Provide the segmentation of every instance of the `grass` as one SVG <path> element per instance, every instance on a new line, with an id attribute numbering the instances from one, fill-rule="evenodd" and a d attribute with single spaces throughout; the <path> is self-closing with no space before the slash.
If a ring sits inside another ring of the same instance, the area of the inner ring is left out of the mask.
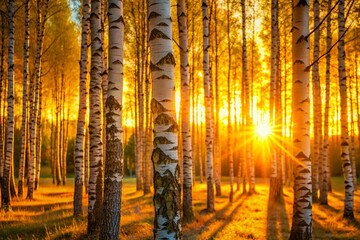
<path id="1" fill-rule="evenodd" d="M 289 239 L 292 214 L 292 202 L 293 194 L 292 189 L 288 187 L 284 189 L 284 203 L 268 205 L 268 179 L 257 179 L 256 194 L 249 196 L 236 191 L 233 204 L 228 202 L 229 188 L 226 177 L 222 183 L 223 196 L 215 198 L 216 212 L 206 215 L 200 215 L 199 212 L 206 207 L 206 185 L 198 183 L 194 186 L 193 200 L 195 215 L 195 221 L 191 224 L 183 226 L 183 239 L 219 239 L 223 240 L 246 239 Z M 73 179 L 68 179 L 66 186 L 54 186 L 51 179 L 41 179 L 40 189 L 35 192 L 33 201 L 22 199 L 12 199 L 12 212 L 0 212 L 0 239 L 89 239 L 86 234 L 87 220 L 86 216 L 76 220 L 72 218 L 73 184 Z M 329 206 L 313 205 L 313 239 L 360 239 L 360 224 L 356 222 L 347 222 L 342 218 L 343 202 L 344 197 L 342 179 L 333 177 L 333 192 L 329 194 Z M 134 179 L 125 179 L 123 186 L 123 197 L 121 223 L 121 239 L 153 239 L 153 214 L 152 195 L 143 196 L 142 192 L 136 190 Z M 355 193 L 355 217 L 360 217 L 360 191 Z M 87 196 L 83 196 L 84 212 L 86 212 Z"/>

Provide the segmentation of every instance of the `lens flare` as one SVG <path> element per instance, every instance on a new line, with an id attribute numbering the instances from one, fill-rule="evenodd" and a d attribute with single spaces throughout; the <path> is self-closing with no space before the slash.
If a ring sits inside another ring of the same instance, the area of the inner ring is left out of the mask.
<path id="1" fill-rule="evenodd" d="M 267 123 L 260 123 L 260 124 L 256 126 L 255 132 L 258 137 L 262 139 L 266 139 L 270 135 L 272 134 L 272 130 L 271 126 Z"/>

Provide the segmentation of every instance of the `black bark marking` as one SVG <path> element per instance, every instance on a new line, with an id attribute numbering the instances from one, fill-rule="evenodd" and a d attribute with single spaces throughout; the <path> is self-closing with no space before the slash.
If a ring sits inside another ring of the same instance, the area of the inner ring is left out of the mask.
<path id="1" fill-rule="evenodd" d="M 178 131 L 178 127 L 177 124 L 173 124 L 175 125 L 171 125 L 167 130 L 166 128 L 165 132 L 173 132 L 174 133 Z"/>
<path id="2" fill-rule="evenodd" d="M 310 170 L 306 168 L 302 169 L 304 170 L 299 171 L 299 173 L 310 173 Z"/>
<path id="3" fill-rule="evenodd" d="M 159 60 L 157 64 L 155 65 L 161 65 L 168 64 L 175 65 L 175 61 L 174 57 L 172 53 L 168 53 L 166 56 Z"/>
<path id="4" fill-rule="evenodd" d="M 295 61 L 293 65 L 298 64 L 304 64 L 304 62 L 303 61 L 298 59 L 298 60 Z"/>
<path id="5" fill-rule="evenodd" d="M 120 9 L 120 7 L 114 3 L 111 3 L 108 8 L 111 9 L 112 8 L 116 8 Z"/>
<path id="6" fill-rule="evenodd" d="M 165 108 L 162 104 L 155 99 L 153 98 L 151 102 L 151 109 L 153 114 L 158 114 L 169 111 L 169 110 Z"/>
<path id="7" fill-rule="evenodd" d="M 113 23 L 117 23 L 121 22 L 121 23 L 125 24 L 124 21 L 123 16 L 120 16 L 119 18 L 113 21 Z"/>
<path id="8" fill-rule="evenodd" d="M 170 158 L 170 157 L 163 152 L 160 148 L 155 148 L 152 154 L 152 160 L 157 164 L 167 164 L 176 163 L 179 162 L 175 159 Z"/>
<path id="9" fill-rule="evenodd" d="M 164 74 L 156 78 L 158 80 L 171 80 L 173 79 L 168 76 Z"/>
<path id="10" fill-rule="evenodd" d="M 164 113 L 160 113 L 154 120 L 154 124 L 157 125 L 173 125 L 175 124 L 176 126 L 176 121 L 170 116 L 169 115 Z"/>
<path id="11" fill-rule="evenodd" d="M 161 22 L 157 24 L 157 26 L 161 26 L 165 27 L 170 26 L 168 24 L 164 22 Z"/>
<path id="12" fill-rule="evenodd" d="M 161 15 L 153 11 L 149 14 L 148 19 L 149 20 L 153 18 L 156 18 L 160 16 L 161 16 Z"/>
<path id="13" fill-rule="evenodd" d="M 151 41 L 155 39 L 159 39 L 158 38 L 170 40 L 170 38 L 164 34 L 164 33 L 159 30 L 155 28 L 151 31 L 149 39 L 149 41 Z"/>
<path id="14" fill-rule="evenodd" d="M 150 61 L 150 71 L 152 72 L 157 71 L 159 71 L 164 70 L 160 68 L 154 64 Z"/>
<path id="15" fill-rule="evenodd" d="M 161 136 L 157 136 L 159 137 L 155 137 L 154 140 L 154 146 L 156 146 L 160 144 L 175 144 L 169 140 L 165 137 Z"/>

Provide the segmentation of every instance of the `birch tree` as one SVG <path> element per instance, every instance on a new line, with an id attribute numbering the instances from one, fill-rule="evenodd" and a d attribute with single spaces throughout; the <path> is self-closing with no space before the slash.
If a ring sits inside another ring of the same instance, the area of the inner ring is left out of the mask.
<path id="1" fill-rule="evenodd" d="M 209 28 L 208 5 L 207 0 L 202 0 L 203 39 L 203 54 L 204 88 L 204 100 L 205 110 L 206 132 L 206 140 L 205 138 L 206 146 L 206 164 L 207 194 L 207 205 L 206 212 L 214 212 L 214 191 L 213 168 L 213 141 L 212 118 L 212 104 L 210 86 L 211 85 L 209 63 L 209 52 L 210 46 L 209 37 L 210 35 Z"/>
<path id="2" fill-rule="evenodd" d="M 41 64 L 43 45 L 44 30 L 45 26 L 47 12 L 48 8 L 49 0 L 44 1 L 45 6 L 42 12 L 42 1 L 38 0 L 37 3 L 37 21 L 36 30 L 37 34 L 36 43 L 35 71 L 35 78 L 33 82 L 30 82 L 31 85 L 30 90 L 30 154 L 28 166 L 28 186 L 27 199 L 33 199 L 33 192 L 38 183 L 38 179 L 36 175 L 39 176 L 40 172 L 38 174 L 36 171 L 37 163 L 42 160 L 36 158 L 41 156 L 36 152 L 41 150 L 37 145 L 38 139 L 39 127 L 37 123 L 38 117 L 41 113 L 41 107 L 39 104 L 39 99 L 41 96 Z"/>
<path id="3" fill-rule="evenodd" d="M 327 205 L 328 201 L 327 194 L 328 196 L 328 181 L 330 181 L 329 177 L 329 166 L 328 162 L 329 148 L 329 120 L 330 98 L 330 70 L 331 56 L 330 51 L 326 56 L 326 74 L 325 100 L 324 123 L 323 147 L 322 152 L 322 164 L 321 162 L 322 170 L 322 180 L 319 187 L 320 191 L 320 204 Z M 327 0 L 327 8 L 329 15 L 327 19 L 326 32 L 326 48 L 329 52 L 332 44 L 331 25 L 331 10 L 332 0 Z"/>
<path id="4" fill-rule="evenodd" d="M 181 86 L 181 127 L 183 159 L 183 204 L 182 208 L 183 212 L 183 223 L 191 223 L 194 217 L 192 203 L 192 186 L 193 182 L 192 169 L 192 156 L 190 128 L 190 100 L 189 77 L 188 45 L 187 11 L 186 6 L 185 0 L 177 0 L 177 9 L 178 25 L 179 33 L 180 55 Z"/>
<path id="5" fill-rule="evenodd" d="M 320 23 L 320 19 L 319 14 L 320 14 L 319 5 L 319 0 L 313 0 L 314 24 L 314 28 L 316 28 L 314 35 L 314 39 L 313 60 L 316 61 L 313 66 L 312 67 L 312 76 L 313 98 L 313 108 L 314 146 L 314 150 L 312 174 L 312 197 L 314 202 L 318 202 L 318 192 L 319 170 L 319 165 L 321 156 L 322 132 L 322 119 L 321 96 L 320 82 L 319 69 L 319 65 L 317 60 L 319 57 L 319 52 L 320 30 L 318 27 Z"/>
<path id="6" fill-rule="evenodd" d="M 6 94 L 6 82 L 4 78 L 4 71 L 5 51 L 5 14 L 0 14 L 1 16 L 1 45 L 0 74 L 0 111 L 2 110 L 1 109 L 5 109 L 5 103 L 3 107 L 3 105 L 2 96 Z M 4 160 L 3 149 L 3 129 L 4 121 L 3 117 L 6 115 L 0 113 L 1 116 L 0 121 L 0 182 L 3 175 L 3 165 Z"/>
<path id="7" fill-rule="evenodd" d="M 328 204 L 327 196 L 329 191 L 331 191 L 331 175 L 329 163 L 329 122 L 330 100 L 330 80 L 331 74 L 330 76 L 331 62 L 331 53 L 326 55 L 326 76 L 325 99 L 324 123 L 323 155 L 323 165 L 322 163 L 323 168 L 322 170 L 323 172 L 322 187 L 320 187 L 320 204 Z M 330 13 L 327 19 L 326 33 L 326 47 L 327 51 L 330 51 L 332 46 L 331 18 L 332 0 L 328 0 L 328 4 L 327 8 Z"/>
<path id="8" fill-rule="evenodd" d="M 229 166 L 230 184 L 230 188 L 229 201 L 233 203 L 233 188 L 234 176 L 233 149 L 233 140 L 232 125 L 232 121 L 231 116 L 232 118 L 231 109 L 231 66 L 232 62 L 231 53 L 231 38 L 230 33 L 231 25 L 230 21 L 231 17 L 230 18 L 231 13 L 230 8 L 230 0 L 226 0 L 227 16 L 227 41 L 228 59 L 228 63 L 227 84 L 228 90 L 227 94 L 228 108 L 228 131 L 227 142 L 229 149 Z"/>
<path id="9" fill-rule="evenodd" d="M 278 17 L 278 0 L 271 0 L 271 7 L 271 65 L 270 100 L 270 119 L 272 126 L 276 128 L 275 132 L 280 135 L 280 129 L 281 123 L 279 126 L 276 122 L 280 120 L 281 110 L 279 115 L 278 105 L 278 101 L 281 97 L 280 91 L 281 83 L 279 87 L 280 78 L 278 68 L 279 70 L 280 61 L 278 52 L 279 48 L 279 40 Z M 280 169 L 282 169 L 281 164 L 281 158 L 279 149 L 277 145 L 272 145 L 273 149 L 272 148 L 271 169 L 270 182 L 269 199 L 272 201 L 281 201 L 282 193 L 282 182 L 281 173 Z"/>
<path id="10" fill-rule="evenodd" d="M 87 108 L 86 104 L 87 92 L 86 81 L 87 83 L 87 65 L 88 61 L 87 59 L 88 53 L 87 49 L 89 34 L 90 8 L 90 0 L 83 0 L 82 15 L 82 23 L 81 44 L 80 67 L 79 103 L 78 116 L 77 129 L 75 151 L 75 176 L 74 185 L 75 183 L 74 192 L 74 216 L 77 217 L 82 214 L 82 203 L 83 181 L 83 174 L 84 158 L 85 136 L 85 124 Z"/>
<path id="11" fill-rule="evenodd" d="M 247 58 L 246 32 L 246 5 L 245 0 L 241 0 L 242 24 L 242 78 L 244 89 L 243 87 L 244 95 L 244 114 L 246 130 L 246 134 L 250 135 L 252 130 L 252 123 L 250 115 L 250 98 L 249 81 L 248 77 Z M 245 157 L 247 172 L 249 179 L 249 194 L 255 193 L 255 169 L 253 159 L 251 156 L 251 143 L 249 142 L 245 144 Z"/>
<path id="12" fill-rule="evenodd" d="M 348 120 L 347 95 L 346 75 L 345 60 L 345 42 L 343 38 L 345 31 L 344 0 L 339 0 L 338 9 L 338 40 L 339 38 L 338 47 L 338 72 L 339 80 L 340 102 L 341 110 L 340 108 L 341 124 L 341 156 L 344 179 L 345 190 L 344 209 L 343 217 L 347 219 L 354 219 L 354 187 L 352 173 L 349 150 Z"/>
<path id="13" fill-rule="evenodd" d="M 103 169 L 102 164 L 103 153 L 102 146 L 101 112 L 101 84 L 102 62 L 101 53 L 102 49 L 101 42 L 101 4 L 101 0 L 91 0 L 90 28 L 91 30 L 91 56 L 90 79 L 90 116 L 89 125 L 90 147 L 90 171 L 89 182 L 88 205 L 88 225 L 87 232 L 91 235 L 100 228 L 101 217 L 102 209 L 101 211 L 102 199 L 102 181 L 101 177 Z"/>
<path id="14" fill-rule="evenodd" d="M 215 42 L 212 46 L 212 52 L 215 53 L 214 61 L 215 63 L 215 74 L 214 78 L 215 92 L 215 99 L 211 98 L 211 100 L 216 104 L 212 104 L 212 106 L 215 106 L 215 115 L 212 120 L 213 126 L 213 158 L 214 169 L 215 183 L 215 192 L 216 196 L 222 196 L 221 185 L 221 143 L 219 136 L 220 126 L 220 113 L 219 115 L 220 110 L 219 89 L 219 53 L 218 30 L 218 13 L 217 15 L 218 7 L 218 1 L 213 1 L 211 5 L 214 9 L 213 8 L 214 14 L 214 32 L 213 37 Z M 211 29 L 211 16 L 210 14 L 209 24 L 209 28 Z M 210 13 L 213 11 L 210 9 Z M 210 73 L 211 75 L 211 69 Z M 210 40 L 211 42 L 211 37 Z M 211 64 L 210 67 L 211 68 Z"/>
<path id="15" fill-rule="evenodd" d="M 293 0 L 293 17 L 292 38 L 293 86 L 292 94 L 293 108 L 293 153 L 297 160 L 294 166 L 294 199 L 292 225 L 290 239 L 312 239 L 312 197 L 311 174 L 310 147 L 310 110 L 309 85 L 309 72 L 305 70 L 309 63 L 309 43 L 306 37 L 309 31 L 309 0 Z"/>
<path id="16" fill-rule="evenodd" d="M 108 93 L 106 103 L 106 152 L 104 184 L 104 192 L 103 213 L 101 230 L 100 235 L 100 239 L 119 239 L 120 218 L 121 198 L 122 192 L 121 188 L 123 175 L 122 170 L 123 164 L 122 147 L 122 101 L 123 79 L 123 53 L 124 33 L 123 4 L 122 0 L 110 0 L 108 3 L 109 40 L 108 52 L 109 56 L 108 83 Z"/>
<path id="17" fill-rule="evenodd" d="M 39 11 L 40 16 L 39 28 L 37 43 L 36 48 L 35 71 L 36 84 L 35 89 L 34 119 L 32 119 L 35 125 L 31 130 L 36 131 L 33 134 L 34 140 L 34 154 L 37 154 L 34 157 L 34 190 L 38 189 L 39 182 L 40 178 L 41 156 L 41 125 L 42 103 L 42 61 L 43 47 L 43 43 L 45 28 L 45 24 L 47 20 L 47 16 L 49 4 L 49 0 L 45 0 L 43 3 L 45 8 L 41 12 L 42 5 L 43 4 L 39 3 L 40 10 Z"/>
<path id="18" fill-rule="evenodd" d="M 181 239 L 180 204 L 180 185 L 179 181 L 180 169 L 178 161 L 178 140 L 177 133 L 178 127 L 176 123 L 175 112 L 175 97 L 174 74 L 175 58 L 174 60 L 172 45 L 172 31 L 170 9 L 170 0 L 148 0 L 148 7 L 149 35 L 150 57 L 150 64 L 152 83 L 152 98 L 151 107 L 153 115 L 154 131 L 154 149 L 152 154 L 152 158 L 154 169 L 154 199 L 153 197 L 155 211 L 154 228 L 154 239 Z"/>
<path id="19" fill-rule="evenodd" d="M 8 39 L 9 37 L 8 46 L 8 101 L 8 105 L 7 109 L 8 113 L 7 118 L 6 146 L 5 159 L 3 169 L 3 173 L 1 181 L 1 208 L 6 211 L 10 210 L 11 206 L 10 191 L 10 181 L 11 165 L 13 158 L 14 123 L 14 50 L 15 40 L 14 36 L 15 32 L 14 15 L 14 0 L 9 0 L 8 11 L 9 16 L 8 18 L 9 26 Z"/>
<path id="20" fill-rule="evenodd" d="M 18 196 L 21 197 L 23 196 L 23 187 L 25 171 L 26 152 L 27 150 L 26 146 L 27 144 L 28 133 L 27 128 L 28 130 L 27 122 L 28 124 L 27 117 L 27 84 L 28 80 L 29 58 L 29 33 L 30 35 L 29 28 L 29 0 L 25 0 L 25 30 L 24 45 L 23 78 L 23 89 L 22 117 L 21 134 L 22 138 L 21 143 L 21 153 L 19 167 L 18 190 Z"/>

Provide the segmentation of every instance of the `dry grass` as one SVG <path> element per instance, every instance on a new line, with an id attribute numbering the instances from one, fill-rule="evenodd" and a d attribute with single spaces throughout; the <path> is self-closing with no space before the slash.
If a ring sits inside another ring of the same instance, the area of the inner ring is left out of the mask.
<path id="1" fill-rule="evenodd" d="M 208 215 L 199 215 L 200 211 L 206 207 L 206 185 L 197 183 L 194 188 L 194 196 L 193 200 L 196 220 L 191 224 L 183 226 L 183 239 L 219 239 L 223 240 L 254 239 L 288 239 L 290 232 L 293 193 L 291 188 L 285 188 L 284 203 L 268 205 L 268 181 L 263 179 L 257 179 L 256 194 L 249 196 L 236 192 L 233 203 L 228 203 L 228 194 L 229 188 L 225 178 L 223 182 L 223 196 L 216 198 L 216 212 Z M 73 183 L 70 179 L 67 186 L 53 186 L 50 179 L 43 179 L 41 187 L 36 193 L 34 201 L 14 199 L 12 203 L 13 211 L 9 212 L 0 212 L 0 239 L 87 239 L 86 230 L 86 215 L 77 221 L 72 218 Z M 341 178 L 333 179 L 334 192 L 329 194 L 329 206 L 313 205 L 313 229 L 314 239 L 360 239 L 360 224 L 356 222 L 350 223 L 342 219 L 343 195 Z M 121 239 L 152 239 L 153 216 L 152 195 L 145 196 L 140 192 L 136 192 L 134 179 L 125 179 L 123 194 L 123 199 L 121 225 Z M 360 217 L 360 192 L 355 193 L 355 216 Z M 86 213 L 87 197 L 84 195 L 83 204 Z"/>

